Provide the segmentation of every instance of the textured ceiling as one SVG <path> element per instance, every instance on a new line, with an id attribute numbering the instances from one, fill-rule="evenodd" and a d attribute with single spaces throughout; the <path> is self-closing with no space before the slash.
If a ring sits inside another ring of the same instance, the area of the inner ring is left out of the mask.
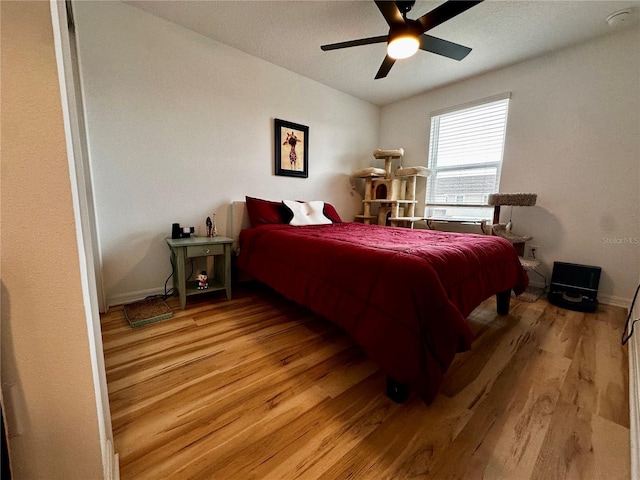
<path id="1" fill-rule="evenodd" d="M 373 80 L 385 54 L 386 44 L 367 45 L 326 52 L 322 52 L 319 45 L 387 34 L 388 26 L 373 1 L 202 1 L 180 0 L 176 1 L 126 1 L 126 3 L 206 36 L 309 78 L 377 105 L 383 105 L 486 72 L 570 46 L 638 24 L 640 0 L 619 1 L 609 0 L 504 1 L 488 0 L 429 31 L 431 35 L 470 47 L 473 51 L 460 62 L 421 51 L 409 59 L 397 61 L 386 79 Z M 613 28 L 605 20 L 609 14 L 630 6 L 634 11 L 628 20 Z M 440 5 L 443 1 L 418 1 L 407 17 L 416 18 Z"/>

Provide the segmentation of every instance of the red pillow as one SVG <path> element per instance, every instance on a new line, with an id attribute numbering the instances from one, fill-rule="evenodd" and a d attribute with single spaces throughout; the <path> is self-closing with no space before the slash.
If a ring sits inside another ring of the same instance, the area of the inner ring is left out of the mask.
<path id="1" fill-rule="evenodd" d="M 282 215 L 282 206 L 281 202 L 276 202 L 246 196 L 246 204 L 251 226 L 254 227 L 265 224 L 279 224 L 284 223 Z"/>
<path id="2" fill-rule="evenodd" d="M 324 215 L 328 218 L 334 223 L 342 223 L 342 221 L 334 206 L 330 204 L 325 202 L 323 211 Z"/>

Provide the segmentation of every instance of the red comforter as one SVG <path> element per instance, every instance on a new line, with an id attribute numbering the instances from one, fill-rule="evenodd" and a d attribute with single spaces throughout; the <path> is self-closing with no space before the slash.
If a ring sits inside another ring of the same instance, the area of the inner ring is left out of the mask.
<path id="1" fill-rule="evenodd" d="M 239 267 L 291 300 L 307 307 L 343 328 L 392 379 L 408 386 L 428 403 L 432 401 L 456 352 L 471 348 L 472 333 L 465 319 L 480 303 L 494 294 L 512 289 L 519 293 L 528 285 L 528 278 L 521 266 L 514 248 L 507 240 L 493 236 L 450 233 L 347 223 L 298 227 L 271 224 L 243 230 L 240 235 Z"/>

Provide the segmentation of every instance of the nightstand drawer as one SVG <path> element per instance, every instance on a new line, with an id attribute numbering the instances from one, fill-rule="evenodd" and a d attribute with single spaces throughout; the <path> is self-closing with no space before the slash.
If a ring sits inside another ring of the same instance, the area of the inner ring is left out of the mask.
<path id="1" fill-rule="evenodd" d="M 186 257 L 195 257 L 224 254 L 224 244 L 218 244 L 216 245 L 187 246 L 186 251 Z"/>

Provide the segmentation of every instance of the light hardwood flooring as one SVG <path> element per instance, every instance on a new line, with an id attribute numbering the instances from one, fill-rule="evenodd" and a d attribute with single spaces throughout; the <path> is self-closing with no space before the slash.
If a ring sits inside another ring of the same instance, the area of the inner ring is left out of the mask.
<path id="1" fill-rule="evenodd" d="M 385 375 L 340 329 L 254 282 L 235 289 L 230 302 L 220 292 L 188 298 L 184 312 L 175 297 L 168 300 L 175 314 L 171 319 L 131 330 L 120 307 L 101 317 L 115 447 L 120 456 L 121 479 L 377 479 L 625 479 L 630 478 L 627 351 L 619 343 L 626 312 L 620 308 L 600 306 L 597 313 L 587 314 L 560 309 L 541 300 L 531 304 L 512 300 L 511 313 L 503 318 L 495 313 L 495 300 L 489 299 L 468 318 L 477 337 L 471 350 L 457 356 L 436 399 L 429 407 L 413 394 L 404 405 L 395 404 L 385 396 Z"/>

